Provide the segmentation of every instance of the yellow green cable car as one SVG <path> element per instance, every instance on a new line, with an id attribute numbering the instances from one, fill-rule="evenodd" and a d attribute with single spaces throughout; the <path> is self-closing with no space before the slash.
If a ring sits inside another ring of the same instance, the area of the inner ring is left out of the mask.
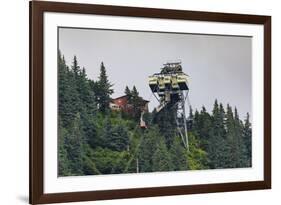
<path id="1" fill-rule="evenodd" d="M 158 83 L 159 91 L 162 92 L 166 89 L 165 88 L 164 77 L 160 76 L 158 78 Z"/>
<path id="2" fill-rule="evenodd" d="M 177 76 L 175 75 L 174 74 L 171 78 L 171 82 L 172 82 L 171 86 L 173 90 L 178 90 L 179 88 L 178 81 L 177 80 Z"/>
<path id="3" fill-rule="evenodd" d="M 164 82 L 166 89 L 170 89 L 171 87 L 171 76 L 167 75 L 169 76 L 164 76 Z"/>
<path id="4" fill-rule="evenodd" d="M 179 87 L 180 90 L 188 90 L 188 82 L 187 75 L 183 74 L 178 74 L 177 77 L 177 83 Z"/>
<path id="5" fill-rule="evenodd" d="M 188 85 L 188 75 L 185 74 L 182 70 L 180 63 L 167 63 L 162 69 L 160 73 L 157 73 L 151 76 L 149 76 L 149 85 L 153 93 L 157 93 L 162 96 L 163 96 L 163 92 L 171 91 L 175 92 L 180 91 L 189 90 Z M 174 94 L 176 93 L 171 93 Z"/>
<path id="6" fill-rule="evenodd" d="M 149 76 L 149 85 L 152 91 L 155 92 L 157 91 L 158 87 L 158 77 L 156 76 Z"/>

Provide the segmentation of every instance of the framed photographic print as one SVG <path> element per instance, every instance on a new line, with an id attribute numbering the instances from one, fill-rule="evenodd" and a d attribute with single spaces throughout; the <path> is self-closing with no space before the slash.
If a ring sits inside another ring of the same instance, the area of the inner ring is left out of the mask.
<path id="1" fill-rule="evenodd" d="M 34 204 L 141 197 L 262 189 L 271 189 L 271 16 L 266 16 L 142 8 L 67 3 L 30 1 L 30 203 Z"/>

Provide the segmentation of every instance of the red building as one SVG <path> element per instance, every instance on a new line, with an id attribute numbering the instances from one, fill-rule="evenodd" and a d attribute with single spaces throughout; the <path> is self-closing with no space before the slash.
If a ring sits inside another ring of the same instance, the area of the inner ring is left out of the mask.
<path id="1" fill-rule="evenodd" d="M 129 96 L 125 95 L 114 99 L 113 98 L 110 104 L 110 108 L 113 110 L 120 110 L 124 111 L 128 113 L 131 113 L 133 109 L 133 108 L 132 104 L 129 104 L 128 101 L 128 97 Z M 143 112 L 148 112 L 148 105 L 149 101 L 145 100 L 142 97 L 141 100 L 140 107 Z"/>

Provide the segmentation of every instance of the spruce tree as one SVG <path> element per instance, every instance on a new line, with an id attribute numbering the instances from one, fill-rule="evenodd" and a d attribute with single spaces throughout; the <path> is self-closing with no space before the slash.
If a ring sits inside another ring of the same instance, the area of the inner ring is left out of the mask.
<path id="1" fill-rule="evenodd" d="M 133 107 L 133 113 L 132 113 L 134 118 L 137 120 L 139 120 L 141 113 L 141 99 L 139 95 L 139 93 L 134 85 L 133 88 L 130 93 L 130 103 Z"/>
<path id="2" fill-rule="evenodd" d="M 102 134 L 99 138 L 98 136 L 97 142 L 97 146 L 100 146 L 104 148 L 108 147 L 108 144 L 112 136 L 112 131 L 113 127 L 109 117 L 106 117 L 105 122 L 104 120 L 102 131 L 101 129 L 102 133 Z"/>
<path id="3" fill-rule="evenodd" d="M 70 126 L 73 121 L 74 120 L 77 113 L 81 107 L 79 96 L 79 93 L 77 92 L 76 81 L 75 79 L 73 70 L 69 70 L 68 66 L 66 64 L 63 55 L 62 57 L 59 51 L 58 60 L 58 77 L 59 81 L 58 88 L 58 102 L 59 100 L 58 106 L 59 116 L 62 122 L 62 126 L 66 128 Z M 72 67 L 78 67 L 77 59 L 75 58 L 74 57 L 75 66 L 73 65 Z"/>
<path id="4" fill-rule="evenodd" d="M 225 169 L 226 168 L 234 168 L 238 167 L 239 155 L 238 144 L 235 127 L 236 127 L 235 122 L 234 115 L 231 107 L 228 103 L 227 107 L 226 118 L 226 139 L 227 145 L 229 148 L 229 150 L 226 154 L 226 158 L 227 160 Z"/>
<path id="5" fill-rule="evenodd" d="M 210 168 L 208 166 L 208 160 L 206 151 L 200 148 L 199 143 L 198 136 L 197 136 L 190 132 L 188 136 L 189 136 L 189 150 L 187 154 L 188 154 L 188 169 L 191 170 L 198 170 Z"/>
<path id="6" fill-rule="evenodd" d="M 80 87 L 80 66 L 78 65 L 78 61 L 76 56 L 74 56 L 71 68 L 72 68 L 69 73 L 68 85 L 70 89 L 68 94 L 70 99 L 69 99 L 70 101 L 68 105 L 71 109 L 71 110 L 72 118 L 71 116 L 72 122 L 76 116 L 76 114 L 82 110 L 83 106 L 81 99 L 79 85 Z"/>
<path id="7" fill-rule="evenodd" d="M 122 125 L 117 125 L 112 129 L 111 134 L 111 135 L 106 138 L 106 143 L 108 148 L 115 151 L 123 151 L 127 150 L 129 143 L 129 134 L 126 128 Z"/>
<path id="8" fill-rule="evenodd" d="M 167 147 L 163 138 L 160 138 L 160 139 L 156 146 L 156 149 L 152 157 L 152 171 L 169 171 L 173 170 L 173 166 L 172 163 Z"/>
<path id="9" fill-rule="evenodd" d="M 237 162 L 236 167 L 248 167 L 249 165 L 248 166 L 247 148 L 244 140 L 243 131 L 243 123 L 239 118 L 238 112 L 236 108 L 235 109 L 234 119 L 235 121 L 235 129 L 237 145 L 238 153 L 238 158 Z"/>
<path id="10" fill-rule="evenodd" d="M 82 112 L 82 117 L 81 115 L 82 120 L 82 124 L 83 132 L 85 136 L 85 138 L 88 144 L 93 148 L 94 148 L 100 145 L 100 139 L 98 126 L 97 124 L 99 123 L 95 122 L 99 119 L 95 116 L 91 115 L 86 112 Z"/>
<path id="11" fill-rule="evenodd" d="M 175 136 L 176 138 L 178 133 L 177 131 L 177 127 L 175 118 L 176 108 L 174 107 L 170 107 L 170 106 L 161 110 L 161 112 L 157 113 L 155 113 L 153 123 L 157 124 L 160 132 L 161 134 L 164 138 L 166 142 L 168 148 L 170 148 L 171 145 Z"/>
<path id="12" fill-rule="evenodd" d="M 109 104 L 111 99 L 110 95 L 114 93 L 113 92 L 112 86 L 113 86 L 108 79 L 105 66 L 104 65 L 102 61 L 100 68 L 100 72 L 99 79 L 97 83 L 97 87 L 98 87 L 96 95 L 97 95 L 97 99 L 100 111 L 103 112 L 107 111 L 109 108 Z"/>
<path id="13" fill-rule="evenodd" d="M 246 158 L 246 165 L 247 167 L 251 167 L 252 165 L 252 130 L 250 120 L 250 116 L 248 112 L 244 123 L 243 130 L 243 141 L 245 145 L 246 150 L 245 154 Z"/>
<path id="14" fill-rule="evenodd" d="M 75 78 L 77 78 L 80 72 L 80 66 L 78 64 L 77 58 L 75 54 L 74 56 L 72 66 L 73 67 L 71 67 L 74 74 Z"/>
<path id="15" fill-rule="evenodd" d="M 142 139 L 139 150 L 138 151 L 139 171 L 142 172 L 149 172 L 153 171 L 152 168 L 152 157 L 156 149 L 156 145 L 160 136 L 160 134 L 157 128 L 158 127 L 150 127 L 149 131 L 143 133 Z"/>
<path id="16" fill-rule="evenodd" d="M 81 103 L 83 104 L 84 112 L 85 110 L 88 115 L 96 115 L 97 110 L 97 106 L 95 90 L 93 89 L 92 88 L 91 84 L 93 83 L 95 82 L 93 82 L 87 78 L 86 72 L 84 66 L 83 68 L 80 75 L 79 84 L 77 85 L 79 94 L 80 96 Z M 82 108 L 81 110 L 83 110 Z"/>
<path id="17" fill-rule="evenodd" d="M 191 129 L 192 133 L 193 133 L 198 136 L 199 136 L 199 130 L 201 126 L 200 117 L 199 111 L 196 109 L 193 116 L 192 125 L 192 131 Z M 200 142 L 199 144 L 201 146 L 202 146 Z"/>
<path id="18" fill-rule="evenodd" d="M 208 152 L 209 164 L 210 168 L 216 169 L 217 168 L 223 168 L 227 162 L 226 161 L 225 156 L 225 152 L 227 152 L 227 146 L 225 140 L 224 118 L 224 110 L 222 106 L 219 106 L 217 100 L 215 100 L 215 101 L 212 113 L 212 121 L 213 131 L 210 136 L 210 138 L 208 142 L 208 148 L 206 151 Z"/>
<path id="19" fill-rule="evenodd" d="M 234 114 L 235 132 L 235 143 L 237 147 L 237 149 L 236 167 L 242 167 L 245 162 L 245 158 L 244 155 L 245 151 L 245 147 L 242 141 L 242 128 L 238 113 L 236 106 L 234 110 Z"/>
<path id="20" fill-rule="evenodd" d="M 225 122 L 226 116 L 224 107 L 222 103 L 220 103 L 219 106 L 219 113 L 220 117 L 219 118 L 221 122 L 221 130 L 223 131 L 222 135 L 225 139 L 226 135 L 226 129 L 225 129 L 226 127 Z"/>
<path id="21" fill-rule="evenodd" d="M 60 119 L 59 120 L 58 138 L 58 175 L 61 176 L 65 176 L 69 175 L 70 171 L 69 170 L 69 161 L 67 156 L 66 143 L 65 141 L 68 134 L 66 129 L 62 127 L 62 123 Z"/>
<path id="22" fill-rule="evenodd" d="M 197 127 L 198 137 L 200 141 L 200 147 L 204 150 L 208 150 L 208 146 L 209 142 L 208 142 L 210 138 L 213 133 L 213 130 L 211 118 L 210 114 L 207 112 L 205 107 L 203 106 L 201 111 L 196 115 L 199 115 L 194 117 L 196 117 L 195 120 L 197 120 L 196 125 Z M 199 119 L 196 119 L 197 118 Z"/>
<path id="23" fill-rule="evenodd" d="M 96 162 L 94 158 L 93 150 L 87 145 L 89 144 L 85 144 L 84 149 L 85 154 L 83 160 L 83 175 L 94 175 L 101 174 L 101 173 L 98 169 L 95 163 Z"/>
<path id="24" fill-rule="evenodd" d="M 65 140 L 66 147 L 69 164 L 70 171 L 72 175 L 83 175 L 83 159 L 84 151 L 83 147 L 85 142 L 83 135 L 83 132 L 81 128 L 81 120 L 79 112 L 76 116 L 75 120 L 74 120 L 71 128 Z"/>
<path id="25" fill-rule="evenodd" d="M 60 49 L 58 52 L 58 82 L 59 80 L 58 89 L 58 98 L 59 102 L 58 105 L 59 117 L 61 122 L 61 126 L 66 126 L 68 123 L 67 118 L 69 114 L 71 111 L 67 105 L 69 103 L 69 99 L 67 93 L 69 87 L 68 86 L 68 68 L 65 62 L 65 60 L 63 56 L 61 54 Z"/>
<path id="26" fill-rule="evenodd" d="M 173 166 L 173 170 L 177 171 L 178 170 L 186 170 L 188 169 L 187 152 L 181 141 L 180 137 L 175 137 L 172 144 L 170 149 L 169 152 Z"/>
<path id="27" fill-rule="evenodd" d="M 187 127 L 188 131 L 192 131 L 193 125 L 193 118 L 194 120 L 193 110 L 191 106 L 189 106 L 189 116 L 187 118 Z"/>
<path id="28" fill-rule="evenodd" d="M 132 103 L 131 102 L 132 95 L 130 90 L 128 86 L 127 87 L 126 85 L 125 90 L 124 92 L 127 97 L 128 101 L 128 103 Z"/>

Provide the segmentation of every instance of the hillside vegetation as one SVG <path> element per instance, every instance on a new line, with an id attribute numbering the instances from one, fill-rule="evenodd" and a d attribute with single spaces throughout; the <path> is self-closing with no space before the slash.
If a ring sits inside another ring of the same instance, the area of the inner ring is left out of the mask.
<path id="1" fill-rule="evenodd" d="M 121 111 L 110 111 L 109 106 L 113 92 L 113 86 L 109 81 L 104 64 L 101 63 L 98 80 L 94 81 L 88 78 L 85 69 L 80 67 L 75 55 L 71 66 L 66 65 L 64 58 L 59 52 L 58 63 L 58 73 L 59 77 L 58 92 L 59 99 L 58 114 L 58 156 L 59 176 L 70 176 L 127 173 L 163 171 L 192 170 L 247 167 L 251 167 L 251 125 L 249 119 L 249 113 L 243 121 L 239 119 L 237 108 L 232 109 L 230 105 L 223 106 L 215 100 L 212 112 L 208 113 L 204 107 L 200 110 L 190 111 L 189 116 L 193 123 L 189 128 L 189 152 L 185 149 L 177 133 L 173 114 L 174 110 L 168 108 L 157 114 L 153 111 L 144 115 L 148 128 L 143 130 L 139 126 L 140 108 L 139 110 L 140 97 L 135 86 L 131 89 L 127 87 L 123 89 L 133 107 L 133 112 L 129 114 Z"/>

